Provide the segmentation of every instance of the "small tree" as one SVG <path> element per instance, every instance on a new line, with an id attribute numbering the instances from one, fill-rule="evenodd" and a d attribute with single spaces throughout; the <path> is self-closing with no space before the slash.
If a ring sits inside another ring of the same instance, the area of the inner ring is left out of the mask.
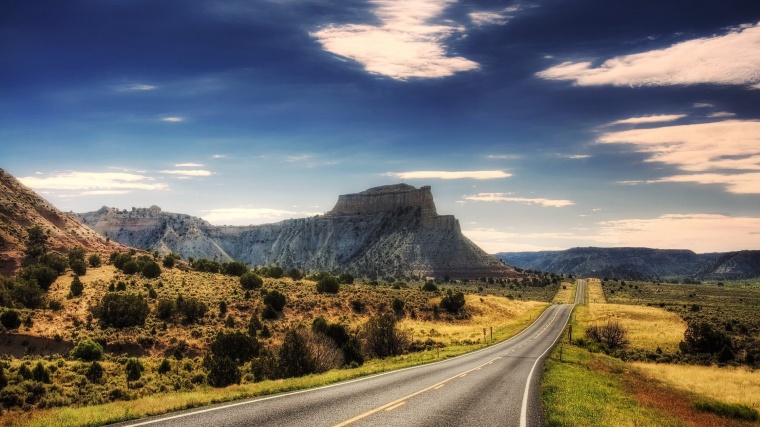
<path id="1" fill-rule="evenodd" d="M 240 285 L 245 289 L 255 289 L 260 288 L 263 284 L 263 279 L 252 271 L 249 271 L 240 276 Z"/>
<path id="2" fill-rule="evenodd" d="M 614 350 L 625 347 L 629 342 L 627 338 L 627 330 L 616 320 L 608 319 L 605 325 L 593 325 L 588 328 L 585 333 L 587 338 L 593 341 L 603 344 L 610 350 Z"/>
<path id="3" fill-rule="evenodd" d="M 170 269 L 174 267 L 175 263 L 175 258 L 173 254 L 168 254 L 163 258 L 162 262 L 163 266 Z"/>
<path id="4" fill-rule="evenodd" d="M 682 352 L 687 353 L 704 353 L 715 354 L 721 352 L 726 347 L 731 348 L 732 344 L 730 338 L 722 331 L 718 328 L 707 322 L 695 322 L 689 323 L 684 334 L 684 340 L 678 345 Z"/>
<path id="5" fill-rule="evenodd" d="M 104 369 L 100 363 L 95 360 L 89 367 L 85 375 L 88 380 L 93 383 L 97 383 L 101 381 L 104 373 Z"/>
<path id="6" fill-rule="evenodd" d="M 319 279 L 316 286 L 317 293 L 327 293 L 338 294 L 340 286 L 338 279 L 333 276 L 328 275 Z"/>
<path id="7" fill-rule="evenodd" d="M 390 313 L 372 316 L 364 325 L 362 329 L 366 352 L 379 358 L 384 358 L 388 356 L 397 355 L 403 352 L 405 345 L 405 338 L 396 328 L 396 317 Z"/>
<path id="8" fill-rule="evenodd" d="M 279 360 L 278 369 L 279 373 L 282 378 L 299 377 L 315 372 L 315 366 L 308 347 L 307 342 L 303 334 L 296 329 L 289 329 L 286 333 L 279 351 Z"/>
<path id="9" fill-rule="evenodd" d="M 103 355 L 103 349 L 100 344 L 88 338 L 81 341 L 71 350 L 70 355 L 72 358 L 86 361 L 96 361 L 101 359 Z"/>
<path id="10" fill-rule="evenodd" d="M 111 326 L 119 328 L 142 325 L 144 324 L 150 310 L 147 303 L 141 294 L 106 293 L 102 299 L 99 305 L 93 308 L 93 313 L 107 326 Z"/>
<path id="11" fill-rule="evenodd" d="M 248 267 L 244 263 L 237 261 L 231 261 L 223 265 L 224 274 L 234 276 L 240 277 L 248 271 Z"/>
<path id="12" fill-rule="evenodd" d="M 442 299 L 440 303 L 440 307 L 452 314 L 458 313 L 465 304 L 465 299 L 463 293 L 459 292 L 453 293 L 452 290 L 448 289 L 445 296 Z"/>
<path id="13" fill-rule="evenodd" d="M 227 357 L 219 357 L 213 356 L 210 361 L 210 366 L 208 376 L 208 381 L 211 386 L 216 387 L 224 387 L 233 384 L 239 384 L 241 379 L 240 371 L 234 361 Z"/>
<path id="14" fill-rule="evenodd" d="M 75 297 L 81 296 L 83 292 L 84 288 L 84 286 L 80 279 L 78 275 L 75 275 L 72 280 L 70 287 L 70 296 Z"/>
<path id="15" fill-rule="evenodd" d="M 78 259 L 74 259 L 76 260 L 70 261 L 70 266 L 72 270 L 76 275 L 81 276 L 86 275 L 87 267 L 84 261 L 85 260 Z"/>
<path id="16" fill-rule="evenodd" d="M 90 267 L 95 268 L 99 267 L 102 265 L 102 261 L 100 255 L 96 253 L 89 256 L 88 261 Z"/>
<path id="17" fill-rule="evenodd" d="M 28 234 L 25 253 L 28 257 L 35 258 L 45 254 L 47 251 L 48 234 L 38 225 L 36 225 L 27 230 Z"/>
<path id="18" fill-rule="evenodd" d="M 170 299 L 162 298 L 157 302 L 156 309 L 156 316 L 160 319 L 166 321 L 170 320 L 174 315 L 176 307 L 174 301 Z"/>
<path id="19" fill-rule="evenodd" d="M 142 275 L 146 278 L 151 279 L 159 277 L 161 273 L 161 269 L 157 262 L 153 261 L 148 261 L 142 266 L 141 271 Z"/>
<path id="20" fill-rule="evenodd" d="M 210 346 L 212 354 L 216 357 L 225 357 L 230 359 L 239 364 L 249 361 L 259 355 L 259 344 L 257 340 L 249 335 L 238 331 L 226 333 L 222 332 L 218 333 L 216 337 Z"/>
<path id="21" fill-rule="evenodd" d="M 157 372 L 160 376 L 161 375 L 165 374 L 171 371 L 171 365 L 168 359 L 164 358 L 157 368 Z"/>
<path id="22" fill-rule="evenodd" d="M 9 330 L 18 329 L 21 325 L 21 320 L 19 315 L 16 310 L 10 309 L 12 310 L 7 310 L 3 311 L 0 315 L 0 323 L 4 327 Z"/>
<path id="23" fill-rule="evenodd" d="M 286 296 L 277 290 L 274 290 L 267 293 L 263 300 L 264 304 L 270 305 L 277 311 L 281 312 L 286 304 Z"/>
<path id="24" fill-rule="evenodd" d="M 129 389 L 129 383 L 140 379 L 144 370 L 144 367 L 138 358 L 129 358 L 125 366 L 125 372 L 127 383 Z"/>
<path id="25" fill-rule="evenodd" d="M 32 370 L 32 379 L 39 382 L 44 383 L 51 383 L 50 376 L 50 371 L 45 367 L 41 361 L 38 361 L 34 368 Z"/>
<path id="26" fill-rule="evenodd" d="M 339 280 L 341 284 L 353 284 L 354 280 L 354 277 L 350 274 L 346 273 L 342 273 L 339 277 Z"/>

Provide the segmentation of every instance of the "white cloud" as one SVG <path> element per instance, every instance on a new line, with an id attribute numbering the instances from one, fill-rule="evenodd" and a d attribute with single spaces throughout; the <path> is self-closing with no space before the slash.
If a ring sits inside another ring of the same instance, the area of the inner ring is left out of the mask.
<path id="1" fill-rule="evenodd" d="M 479 194 L 469 195 L 464 197 L 465 200 L 487 202 L 510 202 L 540 205 L 546 207 L 564 207 L 574 205 L 575 203 L 569 200 L 564 200 L 540 198 L 533 198 L 513 197 L 508 193 L 477 193 Z"/>
<path id="2" fill-rule="evenodd" d="M 402 179 L 473 179 L 479 180 L 492 179 L 507 178 L 512 176 L 512 174 L 497 170 L 488 170 L 484 171 L 419 171 L 397 172 L 389 172 L 384 175 Z"/>
<path id="3" fill-rule="evenodd" d="M 162 121 L 166 122 L 175 123 L 184 121 L 184 119 L 185 118 L 173 116 L 175 117 L 165 117 L 161 119 Z"/>
<path id="4" fill-rule="evenodd" d="M 473 12 L 468 15 L 475 26 L 494 25 L 504 25 L 508 23 L 509 17 L 501 13 L 495 12 Z"/>
<path id="5" fill-rule="evenodd" d="M 609 124 L 611 125 L 624 124 L 644 124 L 649 123 L 668 122 L 677 120 L 683 118 L 687 116 L 686 114 L 676 114 L 672 115 L 655 115 L 639 117 L 634 117 L 615 121 Z"/>
<path id="6" fill-rule="evenodd" d="M 488 159 L 499 160 L 513 160 L 520 159 L 522 156 L 514 154 L 508 154 L 506 155 L 488 155 L 487 157 Z"/>
<path id="7" fill-rule="evenodd" d="M 760 193 L 760 125 L 760 121 L 727 120 L 718 122 L 641 129 L 604 133 L 597 139 L 597 143 L 610 144 L 629 144 L 635 146 L 635 151 L 648 154 L 647 162 L 661 162 L 672 165 L 685 172 L 700 172 L 697 174 L 682 174 L 651 181 L 635 181 L 626 183 L 661 182 L 694 182 L 704 184 L 724 184 L 729 192 L 738 193 Z"/>
<path id="8" fill-rule="evenodd" d="M 568 159 L 584 159 L 592 157 L 590 155 L 570 154 L 557 154 L 558 157 Z"/>
<path id="9" fill-rule="evenodd" d="M 201 217 L 212 224 L 221 225 L 244 225 L 268 223 L 287 219 L 300 214 L 297 212 L 278 209 L 264 208 L 220 208 L 207 211 L 207 213 Z"/>
<path id="10" fill-rule="evenodd" d="M 128 192 L 134 190 L 146 190 L 151 191 L 168 189 L 167 185 L 163 183 L 155 183 L 153 178 L 142 175 L 130 173 L 108 173 L 70 171 L 51 174 L 47 176 L 38 175 L 18 178 L 23 184 L 36 190 L 54 190 L 81 191 L 81 195 L 106 194 L 118 194 L 112 192 Z"/>
<path id="11" fill-rule="evenodd" d="M 161 170 L 160 173 L 172 175 L 177 175 L 187 177 L 212 176 L 213 172 L 206 170 Z"/>
<path id="12" fill-rule="evenodd" d="M 374 13 L 380 25 L 358 24 L 337 25 L 332 24 L 310 34 L 322 44 L 324 50 L 360 62 L 366 71 L 400 80 L 415 78 L 438 78 L 450 76 L 458 72 L 474 70 L 479 68 L 477 63 L 459 56 L 447 56 L 445 40 L 457 33 L 462 33 L 464 28 L 446 22 L 442 23 L 434 22 L 449 4 L 455 3 L 456 0 L 372 0 L 371 3 L 376 6 Z"/>
<path id="13" fill-rule="evenodd" d="M 751 86 L 760 84 L 760 24 L 732 28 L 725 34 L 717 36 L 690 40 L 673 45 L 668 48 L 612 58 L 597 66 L 590 62 L 566 62 L 537 73 L 538 77 L 551 80 L 569 80 L 580 86 L 614 85 L 619 86 L 657 86 L 703 84 L 745 85 Z"/>
<path id="14" fill-rule="evenodd" d="M 760 235 L 754 233 L 760 230 L 760 218 L 750 217 L 734 217 L 716 214 L 670 214 L 651 219 L 629 219 L 601 222 L 597 224 L 602 227 L 600 237 L 614 246 L 666 248 L 676 249 L 681 248 L 689 249 L 699 252 L 729 251 L 756 248 L 760 247 Z"/>
<path id="15" fill-rule="evenodd" d="M 708 115 L 707 117 L 712 118 L 723 118 L 732 117 L 736 116 L 736 114 L 731 112 L 727 112 L 723 111 L 725 112 L 715 112 Z"/>
<path id="16" fill-rule="evenodd" d="M 119 87 L 118 90 L 121 91 L 150 91 L 156 89 L 157 87 L 152 85 L 142 84 L 131 84 L 133 85 L 128 85 Z"/>
<path id="17" fill-rule="evenodd" d="M 179 164 L 175 164 L 175 167 L 201 167 L 205 166 L 203 164 L 195 163 L 181 163 Z"/>
<path id="18" fill-rule="evenodd" d="M 306 161 L 312 159 L 312 155 L 305 154 L 303 155 L 295 155 L 287 156 L 285 161 L 288 162 L 292 163 Z"/>
<path id="19" fill-rule="evenodd" d="M 220 154 L 214 154 L 213 156 L 212 154 L 212 159 L 222 159 L 227 157 L 226 155 Z"/>
<path id="20" fill-rule="evenodd" d="M 693 108 L 707 108 L 714 107 L 714 105 L 709 103 L 694 103 L 693 106 Z"/>

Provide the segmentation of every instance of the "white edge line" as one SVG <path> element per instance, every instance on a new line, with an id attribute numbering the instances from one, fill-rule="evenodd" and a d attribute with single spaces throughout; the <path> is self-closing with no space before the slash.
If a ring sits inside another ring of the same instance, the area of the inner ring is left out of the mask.
<path id="1" fill-rule="evenodd" d="M 189 409 L 190 412 L 183 413 L 166 417 L 159 415 L 155 415 L 160 418 L 145 421 L 133 424 L 126 424 L 124 426 L 135 427 L 153 424 L 161 422 L 214 411 L 279 398 L 325 389 L 367 380 L 382 376 L 419 368 L 430 366 L 468 356 L 506 344 L 518 337 L 528 330 L 550 311 L 555 304 L 549 304 L 549 306 L 528 326 L 517 334 L 504 341 L 494 345 L 457 356 L 438 361 L 395 370 L 335 383 L 313 388 L 304 389 L 286 393 L 254 398 L 247 400 L 204 409 L 197 410 Z"/>
<path id="2" fill-rule="evenodd" d="M 531 379 L 536 367 L 541 359 L 551 350 L 553 349 L 557 342 L 562 336 L 562 332 L 567 324 L 569 320 L 570 316 L 568 316 L 565 321 L 563 326 L 560 332 L 550 346 L 536 359 L 528 376 L 526 382 L 526 384 L 521 407 L 520 422 L 520 427 L 527 427 L 527 409 L 529 396 L 529 392 Z M 575 308 L 573 303 L 573 307 L 571 310 Z"/>

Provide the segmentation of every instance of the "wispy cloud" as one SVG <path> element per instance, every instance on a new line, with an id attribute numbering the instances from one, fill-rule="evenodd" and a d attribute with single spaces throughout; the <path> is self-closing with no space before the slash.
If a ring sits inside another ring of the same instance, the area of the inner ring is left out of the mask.
<path id="1" fill-rule="evenodd" d="M 324 49 L 337 55 L 355 60 L 363 66 L 366 71 L 400 80 L 415 78 L 441 78 L 460 72 L 478 69 L 479 65 L 471 60 L 458 56 L 447 56 L 445 40 L 457 33 L 462 33 L 465 28 L 445 21 L 436 22 L 446 8 L 457 0 L 373 0 L 374 13 L 379 25 L 359 24 L 338 25 L 332 24 L 310 34 L 320 42 Z"/>
<path id="2" fill-rule="evenodd" d="M 489 159 L 496 160 L 513 160 L 520 159 L 522 156 L 515 154 L 504 154 L 500 155 L 487 155 L 488 160 Z"/>
<path id="3" fill-rule="evenodd" d="M 133 92 L 148 91 L 155 90 L 157 87 L 153 85 L 141 84 L 133 84 L 129 85 L 119 86 L 117 90 L 125 92 Z"/>
<path id="4" fill-rule="evenodd" d="M 184 121 L 184 118 L 180 117 L 172 116 L 174 117 L 165 117 L 161 119 L 161 120 L 165 122 L 176 123 Z"/>
<path id="5" fill-rule="evenodd" d="M 634 117 L 615 121 L 610 123 L 610 125 L 627 124 L 643 124 L 652 123 L 669 122 L 674 121 L 688 116 L 685 114 L 674 114 L 672 115 L 654 115 L 639 117 Z"/>
<path id="6" fill-rule="evenodd" d="M 563 154 L 557 153 L 557 157 L 576 160 L 577 159 L 584 159 L 589 158 L 592 156 L 591 155 L 571 154 Z"/>
<path id="7" fill-rule="evenodd" d="M 210 157 L 213 159 L 220 159 L 227 158 L 227 155 L 221 154 L 215 154 Z"/>
<path id="8" fill-rule="evenodd" d="M 707 108 L 714 107 L 714 105 L 709 103 L 694 103 L 693 106 L 693 108 Z"/>
<path id="9" fill-rule="evenodd" d="M 760 247 L 760 235 L 752 234 L 760 229 L 760 218 L 752 217 L 734 217 L 717 214 L 667 214 L 656 218 L 646 219 L 628 219 L 600 222 L 600 239 L 616 246 L 667 248 L 685 248 L 700 252 L 727 251 Z"/>
<path id="10" fill-rule="evenodd" d="M 419 171 L 397 172 L 389 172 L 384 175 L 402 179 L 442 179 L 446 180 L 453 179 L 472 179 L 481 180 L 507 178 L 512 176 L 512 174 L 497 170 L 486 170 L 482 171 Z"/>
<path id="11" fill-rule="evenodd" d="M 196 169 L 192 170 L 184 169 L 178 170 L 163 170 L 159 172 L 163 174 L 176 175 L 188 177 L 194 177 L 209 176 L 213 175 L 213 172 L 206 170 L 200 170 Z"/>
<path id="12" fill-rule="evenodd" d="M 706 184 L 724 184 L 729 192 L 738 193 L 760 193 L 760 125 L 760 121 L 727 120 L 716 122 L 631 130 L 605 133 L 596 140 L 600 144 L 628 144 L 634 146 L 636 152 L 648 154 L 647 162 L 661 162 L 675 166 L 685 172 L 700 172 L 696 174 L 681 174 L 647 182 L 692 182 Z"/>
<path id="13" fill-rule="evenodd" d="M 285 161 L 291 163 L 307 161 L 313 158 L 313 155 L 304 154 L 302 155 L 291 155 L 286 157 Z"/>
<path id="14" fill-rule="evenodd" d="M 69 171 L 53 173 L 48 175 L 38 175 L 18 178 L 21 182 L 27 186 L 36 190 L 54 190 L 81 191 L 80 195 L 114 194 L 118 194 L 135 190 L 144 190 L 151 191 L 168 189 L 167 185 L 163 183 L 156 183 L 154 178 L 144 175 L 129 173 L 110 173 Z"/>
<path id="15" fill-rule="evenodd" d="M 712 118 L 725 118 L 732 117 L 736 116 L 736 114 L 731 112 L 727 112 L 723 111 L 724 112 L 715 112 L 708 115 L 707 117 Z"/>
<path id="16" fill-rule="evenodd" d="M 519 11 L 520 10 L 519 6 L 513 6 L 497 11 L 478 11 L 469 13 L 469 16 L 473 24 L 477 26 L 494 25 L 506 25 L 513 16 L 511 14 Z"/>
<path id="17" fill-rule="evenodd" d="M 201 218 L 213 224 L 220 225 L 242 225 L 259 224 L 273 222 L 291 218 L 295 216 L 309 216 L 310 213 L 298 212 L 279 209 L 265 208 L 249 208 L 244 207 L 240 208 L 221 208 L 208 210 Z"/>
<path id="18" fill-rule="evenodd" d="M 205 166 L 203 164 L 195 163 L 179 163 L 181 164 L 176 164 L 173 166 L 178 167 L 201 167 Z"/>
<path id="19" fill-rule="evenodd" d="M 551 80 L 569 80 L 580 86 L 596 86 L 603 85 L 626 86 L 657 86 L 705 84 L 743 85 L 750 86 L 760 84 L 760 48 L 760 24 L 732 28 L 725 34 L 713 37 L 695 39 L 679 43 L 663 49 L 612 58 L 597 66 L 590 62 L 566 62 L 537 73 L 538 77 Z"/>
<path id="20" fill-rule="evenodd" d="M 514 197 L 509 193 L 478 193 L 473 195 L 468 195 L 464 197 L 464 200 L 486 202 L 511 202 L 529 204 L 534 204 L 546 207 L 564 207 L 576 204 L 573 201 L 557 199 L 535 198 Z"/>

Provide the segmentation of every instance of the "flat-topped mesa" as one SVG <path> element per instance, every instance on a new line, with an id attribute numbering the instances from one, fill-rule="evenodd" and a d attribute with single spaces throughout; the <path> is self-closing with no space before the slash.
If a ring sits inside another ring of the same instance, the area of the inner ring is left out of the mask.
<path id="1" fill-rule="evenodd" d="M 398 209 L 413 208 L 419 208 L 422 217 L 438 217 L 430 186 L 424 186 L 418 189 L 408 184 L 391 185 L 376 187 L 359 193 L 340 195 L 335 206 L 327 215 L 345 215 L 366 214 L 397 211 Z"/>

